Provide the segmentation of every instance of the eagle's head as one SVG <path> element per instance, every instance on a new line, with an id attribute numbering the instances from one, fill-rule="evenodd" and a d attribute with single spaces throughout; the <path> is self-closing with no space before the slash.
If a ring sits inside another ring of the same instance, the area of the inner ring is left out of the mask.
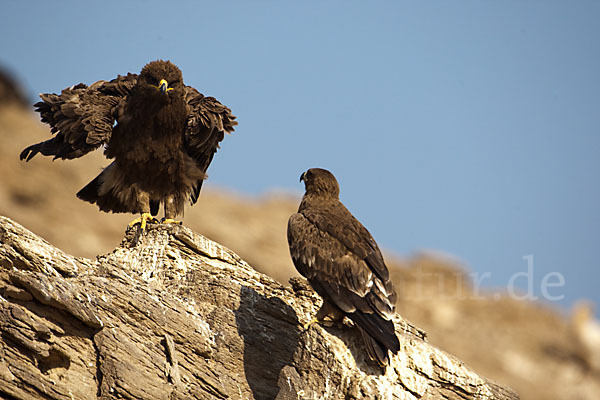
<path id="1" fill-rule="evenodd" d="M 334 175 L 330 171 L 320 168 L 312 168 L 304 172 L 300 177 L 300 181 L 305 183 L 306 195 L 316 195 L 322 197 L 339 199 L 339 185 Z"/>
<path id="2" fill-rule="evenodd" d="M 149 95 L 154 94 L 153 98 L 159 94 L 163 96 L 183 96 L 183 89 L 184 87 L 182 74 L 179 68 L 169 61 L 157 60 L 149 63 L 144 66 L 138 78 L 137 87 L 142 89 L 145 94 Z"/>

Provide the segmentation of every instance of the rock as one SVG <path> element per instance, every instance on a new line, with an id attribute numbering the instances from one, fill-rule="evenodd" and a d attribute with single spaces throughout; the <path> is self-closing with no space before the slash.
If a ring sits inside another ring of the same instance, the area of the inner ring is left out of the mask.
<path id="1" fill-rule="evenodd" d="M 427 343 L 425 333 L 398 315 L 394 321 L 402 349 L 384 371 L 367 360 L 360 335 L 348 325 L 326 328 L 316 325 L 304 332 L 302 327 L 320 306 L 320 300 L 302 279 L 296 278 L 289 288 L 256 271 L 232 251 L 180 225 L 151 225 L 144 235 L 130 228 L 119 247 L 109 254 L 98 256 L 95 261 L 69 256 L 9 219 L 0 216 L 0 396 L 18 399 L 118 399 L 415 399 L 518 399 L 516 393 L 479 375 L 454 357 Z"/>

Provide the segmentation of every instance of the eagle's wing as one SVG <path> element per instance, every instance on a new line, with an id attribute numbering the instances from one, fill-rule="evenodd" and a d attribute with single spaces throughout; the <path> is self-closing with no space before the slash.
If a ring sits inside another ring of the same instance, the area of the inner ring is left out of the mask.
<path id="1" fill-rule="evenodd" d="M 189 108 L 186 132 L 186 151 L 196 162 L 203 171 L 207 170 L 219 145 L 223 139 L 226 132 L 229 133 L 234 131 L 234 127 L 237 123 L 229 108 L 225 106 L 213 97 L 206 97 L 192 87 L 185 86 L 185 98 Z M 194 187 L 191 197 L 191 203 L 193 204 L 197 201 L 203 181 L 199 180 Z"/>
<path id="2" fill-rule="evenodd" d="M 114 124 L 123 108 L 124 101 L 137 81 L 137 75 L 132 74 L 125 76 L 120 76 L 110 81 L 99 81 L 89 86 L 81 83 L 63 90 L 60 95 L 54 94 L 40 94 L 42 101 L 35 104 L 36 110 L 40 113 L 42 122 L 48 123 L 51 127 L 51 132 L 56 135 L 51 139 L 28 147 L 21 153 L 20 158 L 28 161 L 38 153 L 56 158 L 71 159 L 80 157 L 97 148 L 108 141 L 111 135 Z"/>

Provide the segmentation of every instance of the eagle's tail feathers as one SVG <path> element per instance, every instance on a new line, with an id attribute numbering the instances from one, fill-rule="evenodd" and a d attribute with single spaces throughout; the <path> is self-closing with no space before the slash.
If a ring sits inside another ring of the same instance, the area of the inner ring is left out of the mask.
<path id="1" fill-rule="evenodd" d="M 357 311 L 348 315 L 360 328 L 370 357 L 379 363 L 385 362 L 387 365 L 388 359 L 387 352 L 388 350 L 395 354 L 400 350 L 400 345 L 396 335 L 394 325 L 391 320 L 386 320 L 377 314 L 369 314 Z"/>
<path id="2" fill-rule="evenodd" d="M 368 355 L 370 359 L 376 361 L 380 366 L 384 367 L 389 364 L 388 349 L 384 347 L 361 328 L 359 326 L 359 329 L 363 338 Z"/>
<path id="3" fill-rule="evenodd" d="M 193 206 L 195 204 L 199 197 L 203 182 L 203 180 L 202 179 L 197 181 L 196 185 L 194 185 L 193 190 L 190 196 L 190 202 Z"/>
<path id="4" fill-rule="evenodd" d="M 160 205 L 160 201 L 151 199 L 150 202 L 150 208 L 151 214 L 152 216 L 156 216 L 158 214 Z"/>
<path id="5" fill-rule="evenodd" d="M 97 204 L 101 211 L 119 213 L 136 213 L 140 211 L 132 208 L 134 207 L 126 205 L 115 193 L 114 190 L 102 190 L 102 194 L 100 189 L 104 182 L 105 178 L 105 174 L 107 174 L 111 166 L 109 166 L 93 180 L 84 187 L 77 193 L 77 197 L 92 204 Z"/>
<path id="6" fill-rule="evenodd" d="M 77 197 L 82 200 L 87 201 L 93 204 L 98 200 L 99 196 L 99 189 L 101 184 L 101 180 L 100 178 L 102 174 L 99 174 L 95 179 L 90 182 L 77 193 Z"/>

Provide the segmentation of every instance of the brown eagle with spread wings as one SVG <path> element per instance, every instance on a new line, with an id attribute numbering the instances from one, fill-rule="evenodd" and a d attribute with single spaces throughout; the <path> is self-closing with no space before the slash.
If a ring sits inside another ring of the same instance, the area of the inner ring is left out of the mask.
<path id="1" fill-rule="evenodd" d="M 296 268 L 300 274 L 307 278 L 311 286 L 323 299 L 323 305 L 312 322 L 337 321 L 347 317 L 357 325 L 363 337 L 369 357 L 380 365 L 385 366 L 389 363 L 388 350 L 395 354 L 399 351 L 399 342 L 391 319 L 395 312 L 396 294 L 389 276 L 389 273 L 377 244 L 365 227 L 355 218 L 339 200 L 339 184 L 331 172 L 318 168 L 312 168 L 301 175 L 300 181 L 304 181 L 306 189 L 297 213 L 291 216 L 288 223 L 288 240 L 291 256 Z"/>
<path id="2" fill-rule="evenodd" d="M 97 205 L 102 211 L 140 213 L 140 217 L 129 225 L 140 222 L 142 231 L 158 212 L 160 205 L 164 206 L 165 222 L 175 222 L 176 216 L 182 214 L 186 199 L 193 204 L 197 201 L 207 169 L 226 132 L 231 133 L 237 124 L 231 110 L 212 97 L 205 97 L 194 88 L 184 85 L 181 70 L 169 61 L 158 60 L 146 64 L 139 75 L 130 73 L 109 81 L 98 81 L 90 86 L 79 84 L 65 89 L 59 94 L 40 94 L 42 101 L 35 104 L 42 121 L 49 124 L 54 135 L 51 139 L 28 147 L 19 156 L 28 161 L 39 153 L 61 159 L 78 158 L 103 145 L 105 157 L 115 160 L 76 195 L 81 199 Z"/>

